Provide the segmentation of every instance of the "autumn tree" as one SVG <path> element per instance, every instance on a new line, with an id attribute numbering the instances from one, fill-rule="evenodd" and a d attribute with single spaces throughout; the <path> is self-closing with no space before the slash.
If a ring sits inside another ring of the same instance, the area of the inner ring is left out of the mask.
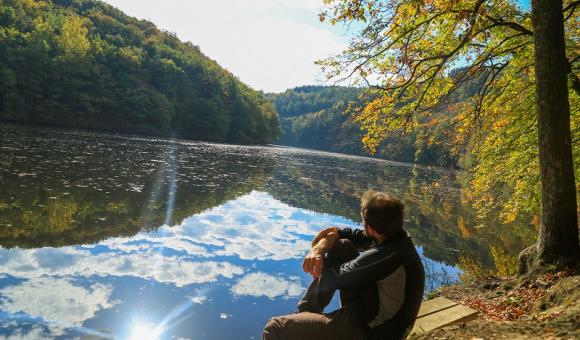
<path id="1" fill-rule="evenodd" d="M 558 260 L 578 259 L 580 251 L 578 240 L 578 222 L 574 172 L 572 155 L 570 125 L 570 112 L 567 82 L 567 76 L 571 68 L 566 56 L 562 7 L 562 1 L 546 0 L 532 0 L 532 7 L 534 35 L 537 111 L 540 153 L 539 157 L 542 188 L 542 220 L 537 250 L 539 258 L 543 261 L 552 263 Z M 571 5 L 576 6 L 578 1 Z"/>
<path id="2" fill-rule="evenodd" d="M 578 140 L 578 86 L 566 86 L 566 76 L 572 84 L 578 84 L 576 65 L 578 61 L 578 1 L 533 1 L 533 15 L 509 0 L 324 0 L 327 9 L 319 17 L 333 24 L 347 24 L 353 29 L 361 29 L 344 52 L 332 58 L 319 62 L 329 77 L 335 79 L 353 79 L 367 85 L 372 99 L 363 107 L 355 109 L 356 119 L 364 132 L 363 143 L 372 153 L 393 131 L 419 129 L 429 133 L 433 125 L 443 120 L 452 127 L 447 132 L 447 142 L 454 147 L 466 146 L 469 156 L 463 165 L 469 170 L 470 180 L 465 193 L 482 214 L 499 213 L 503 220 L 513 222 L 524 216 L 541 212 L 541 225 L 536 259 L 544 263 L 576 262 L 580 254 L 574 172 L 580 160 L 577 146 L 570 142 Z M 478 83 L 476 94 L 463 104 L 457 115 L 435 116 L 435 112 L 443 110 L 454 95 L 468 84 Z"/>
<path id="3" fill-rule="evenodd" d="M 60 47 L 63 51 L 65 55 L 70 55 L 78 57 L 85 56 L 90 47 L 90 42 L 87 36 L 88 30 L 84 25 L 82 18 L 75 16 L 70 16 L 65 19 L 61 29 L 60 35 L 59 35 L 57 40 Z"/>

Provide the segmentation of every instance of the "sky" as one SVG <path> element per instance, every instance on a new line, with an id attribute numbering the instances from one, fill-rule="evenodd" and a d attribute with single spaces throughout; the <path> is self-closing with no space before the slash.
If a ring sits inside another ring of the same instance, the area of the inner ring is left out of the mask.
<path id="1" fill-rule="evenodd" d="M 319 21 L 318 17 L 322 4 L 322 0 L 214 0 L 210 1 L 186 0 L 104 0 L 131 16 L 151 21 L 160 28 L 175 33 L 182 41 L 189 41 L 200 47 L 202 52 L 238 77 L 242 81 L 256 89 L 268 92 L 282 92 L 289 88 L 302 85 L 324 84 L 324 76 L 314 61 L 339 53 L 347 46 L 348 37 L 344 30 Z"/>
<path id="2" fill-rule="evenodd" d="M 338 54 L 348 46 L 349 32 L 342 27 L 334 27 L 327 23 L 319 23 L 318 16 L 322 8 L 322 0 L 214 0 L 210 1 L 192 0 L 103 0 L 132 16 L 151 21 L 162 29 L 175 33 L 182 41 L 189 41 L 200 47 L 202 52 L 238 77 L 242 81 L 254 88 L 266 92 L 282 92 L 287 89 L 302 85 L 315 85 L 326 84 L 324 75 L 314 61 Z M 530 10 L 530 0 L 512 0 L 518 2 L 523 9 Z"/>

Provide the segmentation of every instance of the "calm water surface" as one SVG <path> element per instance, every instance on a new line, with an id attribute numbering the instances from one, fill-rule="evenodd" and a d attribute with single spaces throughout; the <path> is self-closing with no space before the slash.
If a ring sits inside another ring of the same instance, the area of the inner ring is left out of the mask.
<path id="1" fill-rule="evenodd" d="M 291 312 L 310 279 L 301 269 L 301 260 L 313 235 L 328 225 L 358 227 L 359 196 L 368 188 L 383 190 L 403 199 L 407 207 L 406 227 L 413 237 L 428 270 L 428 289 L 433 289 L 445 281 L 456 280 L 460 272 L 457 265 L 460 258 L 467 257 L 486 267 L 494 267 L 491 246 L 513 256 L 533 239 L 533 231 L 512 232 L 509 227 L 475 221 L 473 212 L 462 205 L 454 174 L 446 170 L 424 168 L 405 164 L 279 147 L 249 147 L 106 135 L 0 125 L 0 337 L 29 338 L 83 338 L 161 339 L 260 339 L 262 327 L 270 316 Z"/>

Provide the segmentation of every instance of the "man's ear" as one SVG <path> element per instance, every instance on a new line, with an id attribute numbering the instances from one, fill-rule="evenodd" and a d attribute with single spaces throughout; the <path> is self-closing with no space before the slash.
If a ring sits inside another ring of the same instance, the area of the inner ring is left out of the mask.
<path id="1" fill-rule="evenodd" d="M 376 232 L 370 225 L 366 224 L 365 225 L 365 234 L 366 232 L 367 236 L 372 237 Z"/>

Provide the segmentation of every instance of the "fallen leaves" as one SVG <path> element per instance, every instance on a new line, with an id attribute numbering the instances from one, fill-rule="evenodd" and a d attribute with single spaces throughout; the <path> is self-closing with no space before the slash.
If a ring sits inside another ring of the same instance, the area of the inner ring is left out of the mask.
<path id="1" fill-rule="evenodd" d="M 473 296 L 466 296 L 461 299 L 460 303 L 464 304 L 480 312 L 480 318 L 484 320 L 507 321 L 519 320 L 531 314 L 535 304 L 545 296 L 548 287 L 558 280 L 571 274 L 567 272 L 560 272 L 556 273 L 548 273 L 539 278 L 534 283 L 528 283 L 508 291 L 499 297 L 489 298 L 477 295 Z"/>

